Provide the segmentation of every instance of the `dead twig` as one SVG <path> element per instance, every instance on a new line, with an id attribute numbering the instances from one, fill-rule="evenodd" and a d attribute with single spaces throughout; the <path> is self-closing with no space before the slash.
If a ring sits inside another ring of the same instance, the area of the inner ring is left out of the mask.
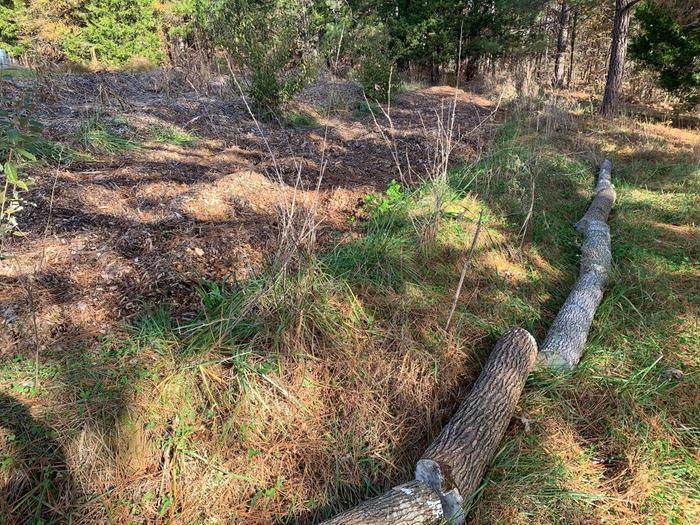
<path id="1" fill-rule="evenodd" d="M 467 269 L 471 261 L 476 244 L 478 239 L 482 224 L 483 210 L 480 210 L 476 231 L 475 232 L 464 264 L 462 270 L 459 282 L 454 296 L 451 305 L 450 311 L 445 326 L 445 331 L 447 331 L 452 320 L 465 278 Z"/>
<path id="2" fill-rule="evenodd" d="M 519 246 L 519 250 L 522 251 L 523 245 L 527 234 L 530 227 L 530 223 L 532 218 L 534 208 L 535 194 L 535 181 L 534 174 L 531 178 L 531 197 L 528 211 L 522 226 L 519 233 L 520 237 L 521 237 Z"/>

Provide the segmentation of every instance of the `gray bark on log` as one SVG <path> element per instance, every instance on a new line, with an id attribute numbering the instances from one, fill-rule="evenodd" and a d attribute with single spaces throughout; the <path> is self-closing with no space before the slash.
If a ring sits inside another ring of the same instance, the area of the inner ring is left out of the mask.
<path id="1" fill-rule="evenodd" d="M 390 525 L 447 523 L 457 525 L 464 522 L 462 504 L 477 488 L 505 432 L 537 355 L 537 346 L 534 338 L 524 329 L 516 328 L 510 330 L 499 339 L 470 393 L 416 466 L 416 481 L 392 489 L 384 495 L 365 502 L 323 524 L 328 525 Z"/>
<path id="2" fill-rule="evenodd" d="M 426 484 L 420 481 L 416 480 L 393 488 L 381 496 L 368 500 L 324 523 L 323 525 L 385 525 L 389 524 L 404 525 L 431 525 L 442 523 L 444 517 L 440 500 L 437 494 Z"/>
<path id="3" fill-rule="evenodd" d="M 573 369 L 579 361 L 583 352 L 594 315 L 602 299 L 609 277 L 611 266 L 611 253 L 609 228 L 607 222 L 609 214 L 616 199 L 616 193 L 611 182 L 611 162 L 606 159 L 601 166 L 595 191 L 595 195 L 583 218 L 576 223 L 575 228 L 583 237 L 583 241 L 579 277 L 549 330 L 541 349 L 539 359 L 550 369 L 564 371 Z"/>
<path id="4" fill-rule="evenodd" d="M 463 499 L 469 497 L 478 487 L 511 419 L 525 383 L 537 356 L 537 345 L 535 339 L 525 329 L 515 328 L 503 335 L 496 345 L 471 391 L 458 410 L 424 454 L 416 468 L 416 478 L 429 484 L 440 496 L 446 517 L 452 523 L 462 523 L 464 518 L 462 508 Z"/>

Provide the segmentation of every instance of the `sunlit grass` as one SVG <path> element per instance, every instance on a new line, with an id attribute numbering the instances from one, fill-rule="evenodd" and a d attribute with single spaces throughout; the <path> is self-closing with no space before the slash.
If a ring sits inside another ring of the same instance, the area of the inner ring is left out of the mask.
<path id="1" fill-rule="evenodd" d="M 194 144 L 198 139 L 198 137 L 192 133 L 174 126 L 153 126 L 150 131 L 150 140 L 160 143 L 180 146 L 184 146 Z"/>
<path id="2" fill-rule="evenodd" d="M 105 119 L 98 115 L 88 118 L 83 122 L 75 133 L 74 142 L 81 150 L 88 153 L 114 155 L 123 152 L 138 149 L 141 145 L 130 136 L 130 126 L 128 122 L 119 118 Z"/>
<path id="3" fill-rule="evenodd" d="M 614 264 L 612 281 L 596 316 L 582 362 L 574 372 L 558 376 L 539 369 L 529 379 L 518 412 L 480 489 L 469 500 L 471 523 L 696 523 L 699 509 L 700 391 L 697 306 L 700 302 L 697 191 L 700 174 L 684 141 L 671 153 L 645 149 L 650 142 L 625 120 L 609 124 L 580 111 L 572 128 L 542 136 L 528 116 L 513 111 L 503 123 L 492 149 L 475 163 L 464 162 L 451 169 L 444 188 L 431 181 L 414 189 L 395 183 L 366 199 L 346 231 L 286 262 L 271 260 L 267 269 L 247 280 L 199 283 L 201 306 L 197 315 L 179 319 L 164 305 L 147 308 L 122 331 L 40 362 L 38 372 L 31 356 L 15 356 L 0 369 L 3 389 L 25 399 L 39 400 L 34 416 L 49 423 L 76 467 L 72 474 L 88 489 L 79 501 L 103 521 L 192 523 L 213 520 L 247 523 L 312 523 L 410 478 L 415 461 L 453 409 L 495 340 L 512 325 L 528 328 L 541 339 L 575 279 L 581 244 L 572 226 L 587 206 L 598 162 L 610 153 L 619 198 L 610 220 Z M 451 330 L 444 331 L 445 317 L 481 211 L 482 228 Z M 117 135 L 114 125 L 90 122 L 80 135 L 86 148 L 119 151 L 88 139 L 99 129 Z M 6 478 L 35 468 L 17 455 L 1 458 Z M 182 145 L 189 143 L 171 129 L 153 135 L 153 141 Z M 438 190 L 446 196 L 437 214 L 433 204 Z M 438 225 L 434 237 L 426 242 L 425 225 Z M 534 184 L 533 217 L 524 228 Z M 682 380 L 667 375 L 669 368 L 682 370 Z"/>

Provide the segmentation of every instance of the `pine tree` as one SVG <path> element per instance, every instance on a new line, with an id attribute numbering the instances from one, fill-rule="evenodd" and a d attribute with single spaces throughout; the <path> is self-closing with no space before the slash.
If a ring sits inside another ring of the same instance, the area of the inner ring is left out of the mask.
<path id="1" fill-rule="evenodd" d="M 133 57 L 144 58 L 155 64 L 162 62 L 164 55 L 160 23 L 155 13 L 152 0 L 96 0 L 87 4 L 76 15 L 79 25 L 78 29 L 66 35 L 63 42 L 64 52 L 68 59 L 81 63 L 88 63 L 95 60 L 101 64 L 109 66 L 120 66 Z"/>
<path id="2" fill-rule="evenodd" d="M 641 65 L 657 73 L 659 85 L 666 90 L 680 97 L 687 106 L 693 107 L 700 104 L 700 20 L 684 21 L 674 18 L 669 10 L 661 6 L 650 4 L 641 7 L 635 15 L 640 23 L 640 33 L 634 38 L 630 48 L 631 56 Z"/>
<path id="3" fill-rule="evenodd" d="M 18 20 L 24 7 L 20 0 L 0 0 L 0 47 L 14 55 L 19 55 L 24 51 L 25 47 L 19 37 L 19 24 Z"/>

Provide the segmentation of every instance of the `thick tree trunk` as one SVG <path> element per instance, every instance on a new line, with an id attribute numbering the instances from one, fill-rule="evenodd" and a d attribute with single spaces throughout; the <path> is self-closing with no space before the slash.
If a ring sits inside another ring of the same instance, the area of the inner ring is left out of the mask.
<path id="1" fill-rule="evenodd" d="M 627 50 L 631 12 L 631 7 L 636 4 L 639 0 L 616 0 L 611 43 L 611 49 L 605 88 L 603 101 L 600 112 L 605 116 L 613 116 L 617 110 L 619 94 L 622 83 Z"/>
<path id="2" fill-rule="evenodd" d="M 381 496 L 364 502 L 354 508 L 339 515 L 334 518 L 323 523 L 323 525 L 385 525 L 389 524 L 404 525 L 432 525 L 444 522 L 444 516 L 440 499 L 436 492 L 424 482 L 416 480 L 393 488 Z"/>
<path id="3" fill-rule="evenodd" d="M 574 7 L 574 12 L 571 30 L 570 49 L 569 67 L 568 71 L 567 84 L 567 88 L 571 88 L 573 83 L 574 75 L 574 54 L 575 50 L 576 34 L 578 18 L 578 9 Z"/>
<path id="4" fill-rule="evenodd" d="M 565 54 L 568 41 L 569 20 L 570 8 L 567 0 L 562 0 L 561 5 L 561 9 L 559 19 L 557 43 L 555 54 L 554 79 L 552 85 L 556 88 L 561 88 L 563 85 L 565 65 Z"/>
<path id="5" fill-rule="evenodd" d="M 516 328 L 507 332 L 497 343 L 474 386 L 453 417 L 426 452 L 416 467 L 416 480 L 394 488 L 382 496 L 367 501 L 323 524 L 327 525 L 416 525 L 440 523 L 461 524 L 464 519 L 462 504 L 477 488 L 501 440 L 513 413 L 537 354 L 537 346 L 534 338 L 525 330 Z"/>
<path id="6" fill-rule="evenodd" d="M 607 220 L 612 207 L 616 199 L 616 193 L 611 182 L 611 162 L 606 159 L 602 164 L 599 174 L 594 197 L 585 215 L 576 225 L 576 229 L 584 237 L 579 277 L 560 311 L 553 322 L 542 346 L 539 358 L 547 367 L 555 370 L 564 371 L 573 369 L 581 358 L 595 312 L 602 299 L 605 287 L 608 281 L 611 264 L 610 234 Z"/>
<path id="7" fill-rule="evenodd" d="M 439 493 L 445 516 L 452 523 L 463 522 L 462 502 L 476 490 L 505 432 L 537 354 L 537 346 L 533 337 L 524 329 L 517 328 L 509 331 L 499 340 L 471 391 L 456 413 L 424 454 L 416 468 L 416 479 L 426 482 Z"/>

